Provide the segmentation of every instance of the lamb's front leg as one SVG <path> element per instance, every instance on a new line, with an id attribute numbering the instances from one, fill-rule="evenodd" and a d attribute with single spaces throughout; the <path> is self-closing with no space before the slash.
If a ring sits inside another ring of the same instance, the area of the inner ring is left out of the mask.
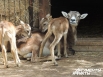
<path id="1" fill-rule="evenodd" d="M 58 64 L 55 59 L 54 53 L 54 49 L 56 46 L 60 41 L 62 37 L 62 34 L 56 34 L 54 39 L 50 46 L 50 50 L 52 59 L 52 61 L 54 65 L 58 65 Z M 59 51 L 60 53 L 60 48 Z"/>
<path id="2" fill-rule="evenodd" d="M 37 53 L 39 48 L 39 46 L 37 50 L 33 49 L 32 51 L 31 62 L 37 62 L 38 60 L 38 53 Z M 35 48 L 35 47 L 34 46 L 34 48 Z"/>
<path id="3" fill-rule="evenodd" d="M 67 34 L 64 34 L 64 53 L 65 57 L 68 57 L 67 50 Z"/>

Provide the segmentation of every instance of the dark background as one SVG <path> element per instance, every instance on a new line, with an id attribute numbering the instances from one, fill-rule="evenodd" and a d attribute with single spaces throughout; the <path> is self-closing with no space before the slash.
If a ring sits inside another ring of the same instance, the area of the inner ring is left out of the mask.
<path id="1" fill-rule="evenodd" d="M 81 20 L 79 24 L 77 29 L 78 35 L 78 37 L 103 37 L 103 2 L 99 0 L 93 0 L 95 1 L 91 0 L 51 0 L 51 13 L 54 19 L 56 17 L 62 16 L 61 11 L 69 12 L 70 10 L 73 11 L 78 11 L 82 14 L 83 13 L 88 13 L 88 15 L 85 19 Z"/>

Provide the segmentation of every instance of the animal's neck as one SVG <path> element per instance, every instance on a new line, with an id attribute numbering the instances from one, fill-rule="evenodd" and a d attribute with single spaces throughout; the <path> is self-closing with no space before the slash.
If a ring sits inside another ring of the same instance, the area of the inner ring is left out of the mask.
<path id="1" fill-rule="evenodd" d="M 73 32 L 74 33 L 76 31 L 77 25 L 70 25 Z"/>

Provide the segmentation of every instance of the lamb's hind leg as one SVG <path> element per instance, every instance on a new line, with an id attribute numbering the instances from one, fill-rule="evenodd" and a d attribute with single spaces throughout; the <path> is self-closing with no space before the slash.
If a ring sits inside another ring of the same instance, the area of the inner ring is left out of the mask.
<path id="1" fill-rule="evenodd" d="M 3 58 L 4 66 L 7 68 L 8 67 L 7 56 L 6 48 L 3 44 L 2 46 L 2 50 Z"/>
<path id="2" fill-rule="evenodd" d="M 54 53 L 54 49 L 55 47 L 60 41 L 62 37 L 62 34 L 58 34 L 57 37 L 56 35 L 53 41 L 50 46 L 50 50 L 52 59 L 52 61 L 54 65 L 58 65 L 55 59 Z"/>
<path id="3" fill-rule="evenodd" d="M 18 54 L 16 44 L 16 40 L 14 35 L 14 39 L 13 39 L 10 41 L 11 45 L 11 51 L 13 55 L 13 57 L 17 66 L 20 66 L 20 60 Z"/>
<path id="4" fill-rule="evenodd" d="M 4 37 L 4 33 L 2 29 L 1 41 L 1 45 L 3 58 L 3 61 L 6 68 L 8 67 L 7 56 L 7 50 L 6 49 L 7 41 L 3 41 L 6 40 L 2 37 Z"/>
<path id="5" fill-rule="evenodd" d="M 41 44 L 39 53 L 39 57 L 43 56 L 42 55 L 43 49 L 45 44 L 47 40 L 52 34 L 52 33 L 48 31 L 45 36 Z"/>
<path id="6" fill-rule="evenodd" d="M 38 53 L 37 53 L 39 49 L 39 48 L 38 46 L 36 50 L 35 47 L 34 47 L 32 51 L 31 62 L 37 62 L 38 60 Z"/>

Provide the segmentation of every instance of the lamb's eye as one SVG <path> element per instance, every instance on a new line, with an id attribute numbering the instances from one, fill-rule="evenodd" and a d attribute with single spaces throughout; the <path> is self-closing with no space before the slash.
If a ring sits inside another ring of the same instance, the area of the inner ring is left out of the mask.
<path id="1" fill-rule="evenodd" d="M 77 16 L 80 18 L 80 15 Z"/>
<path id="2" fill-rule="evenodd" d="M 26 32 L 29 33 L 28 29 Z"/>
<path id="3" fill-rule="evenodd" d="M 46 23 L 42 24 L 45 26 L 46 26 Z"/>

